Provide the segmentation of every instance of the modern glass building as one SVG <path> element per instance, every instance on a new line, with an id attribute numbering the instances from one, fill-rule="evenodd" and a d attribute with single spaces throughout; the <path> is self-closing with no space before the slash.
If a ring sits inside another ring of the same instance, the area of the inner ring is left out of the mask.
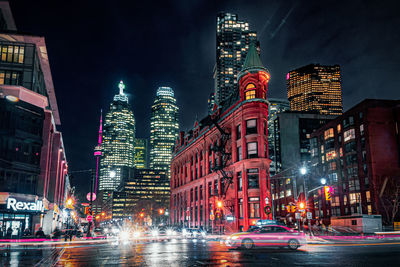
<path id="1" fill-rule="evenodd" d="M 231 95 L 237 86 L 237 73 L 241 70 L 249 48 L 249 43 L 252 41 L 258 44 L 256 34 L 254 31 L 250 31 L 248 22 L 238 20 L 238 16 L 236 14 L 226 13 L 220 13 L 217 17 L 216 51 L 216 65 L 214 70 L 215 88 L 215 100 L 217 104 L 219 104 Z"/>
<path id="2" fill-rule="evenodd" d="M 143 169 L 147 168 L 148 164 L 148 139 L 146 138 L 136 138 L 135 141 L 135 167 L 139 169 Z"/>
<path id="3" fill-rule="evenodd" d="M 269 98 L 269 102 L 268 111 L 269 109 L 268 118 L 268 139 L 269 157 L 271 160 L 271 162 L 269 170 L 270 176 L 272 176 L 276 174 L 276 163 L 275 150 L 274 127 L 274 121 L 279 113 L 287 111 L 291 110 L 290 109 L 290 105 L 288 100 L 275 98 Z"/>
<path id="4" fill-rule="evenodd" d="M 168 87 L 158 87 L 156 98 L 152 107 L 151 123 L 150 128 L 151 129 L 150 136 L 150 145 L 151 149 L 150 154 L 150 168 L 157 170 L 164 170 L 168 172 L 168 177 L 170 177 L 170 166 L 172 155 L 172 150 L 178 135 L 178 130 L 179 126 L 178 121 L 178 109 L 172 88 Z"/>
<path id="5" fill-rule="evenodd" d="M 327 115 L 341 115 L 343 111 L 340 69 L 340 65 L 324 66 L 317 64 L 311 64 L 291 71 L 287 75 L 287 90 L 288 98 L 292 111 L 311 112 Z"/>
<path id="6" fill-rule="evenodd" d="M 135 119 L 131 107 L 128 102 L 128 98 L 124 91 L 125 86 L 122 81 L 119 84 L 119 94 L 115 95 L 108 112 L 105 116 L 105 121 L 103 127 L 102 154 L 100 164 L 99 191 L 103 191 L 103 198 L 107 196 L 104 191 L 113 191 L 120 185 L 121 179 L 121 167 L 134 167 L 134 157 L 135 153 L 134 149 L 135 145 Z"/>

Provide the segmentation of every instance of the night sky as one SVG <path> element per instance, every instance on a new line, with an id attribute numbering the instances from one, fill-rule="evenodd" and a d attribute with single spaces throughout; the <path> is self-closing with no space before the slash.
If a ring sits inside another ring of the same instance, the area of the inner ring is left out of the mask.
<path id="1" fill-rule="evenodd" d="M 151 107 L 158 86 L 169 86 L 174 89 L 180 111 L 180 129 L 185 130 L 192 128 L 196 116 L 200 119 L 206 115 L 208 95 L 214 90 L 212 73 L 215 62 L 216 15 L 220 11 L 237 13 L 240 20 L 248 20 L 251 29 L 257 31 L 261 46 L 261 59 L 271 74 L 268 97 L 286 98 L 285 78 L 287 71 L 312 63 L 341 65 L 344 111 L 366 98 L 400 99 L 400 18 L 398 1 L 267 1 L 182 0 L 178 1 L 67 1 L 15 0 L 10 3 L 18 31 L 45 36 L 62 125 L 58 128 L 62 131 L 70 170 L 74 171 L 92 168 L 95 162 L 92 156 L 98 133 L 100 109 L 107 111 L 112 98 L 118 91 L 117 84 L 122 79 L 125 83 L 137 122 L 136 137 L 149 137 L 149 123 Z M 72 181 L 80 194 L 89 191 L 88 174 L 75 174 Z"/>

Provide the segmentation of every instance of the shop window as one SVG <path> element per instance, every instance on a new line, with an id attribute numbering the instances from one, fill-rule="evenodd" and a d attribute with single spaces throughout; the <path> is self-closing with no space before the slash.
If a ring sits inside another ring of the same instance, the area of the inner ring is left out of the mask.
<path id="1" fill-rule="evenodd" d="M 371 202 L 371 198 L 370 191 L 366 191 L 366 198 L 367 202 Z"/>
<path id="2" fill-rule="evenodd" d="M 248 143 L 247 144 L 247 158 L 256 158 L 258 157 L 257 146 L 257 142 L 250 142 Z"/>
<path id="3" fill-rule="evenodd" d="M 243 217 L 243 199 L 239 199 L 239 218 L 242 219 Z"/>
<path id="4" fill-rule="evenodd" d="M 248 199 L 249 203 L 249 218 L 260 218 L 260 202 L 258 197 L 251 197 Z"/>
<path id="5" fill-rule="evenodd" d="M 337 127 L 337 133 L 339 134 L 341 131 L 341 124 L 338 124 Z"/>
<path id="6" fill-rule="evenodd" d="M 246 132 L 247 136 L 249 134 L 257 134 L 257 120 L 255 119 L 251 119 L 246 121 Z"/>
<path id="7" fill-rule="evenodd" d="M 259 188 L 259 176 L 258 169 L 248 169 L 247 172 L 248 188 L 250 189 L 255 188 Z"/>

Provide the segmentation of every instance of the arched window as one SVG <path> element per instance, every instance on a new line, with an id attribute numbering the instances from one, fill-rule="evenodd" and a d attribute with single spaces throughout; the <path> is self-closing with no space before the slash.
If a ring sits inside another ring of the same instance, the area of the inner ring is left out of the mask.
<path id="1" fill-rule="evenodd" d="M 247 90 L 253 88 L 255 88 L 255 85 L 253 83 L 249 83 L 246 87 L 245 89 Z"/>
<path id="2" fill-rule="evenodd" d="M 246 91 L 245 94 L 245 99 L 248 100 L 248 99 L 252 99 L 256 98 L 256 90 L 248 90 L 250 91 Z"/>

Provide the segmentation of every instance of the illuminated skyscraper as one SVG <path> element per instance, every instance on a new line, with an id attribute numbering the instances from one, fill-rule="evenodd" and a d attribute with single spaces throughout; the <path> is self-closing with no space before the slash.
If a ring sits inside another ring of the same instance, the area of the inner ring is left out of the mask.
<path id="1" fill-rule="evenodd" d="M 157 91 L 157 95 L 152 108 L 151 122 L 150 145 L 151 149 L 150 154 L 150 169 L 164 170 L 168 171 L 168 178 L 170 171 L 170 166 L 172 154 L 172 150 L 178 135 L 178 108 L 176 104 L 176 100 L 172 89 L 168 87 L 159 87 Z"/>
<path id="2" fill-rule="evenodd" d="M 136 138 L 135 141 L 135 167 L 139 169 L 143 169 L 147 168 L 148 162 L 148 139 L 144 138 Z"/>
<path id="3" fill-rule="evenodd" d="M 287 75 L 287 92 L 290 105 L 292 111 L 307 111 L 327 115 L 341 115 L 343 111 L 340 70 L 340 65 L 328 66 L 323 66 L 316 64 L 312 64 L 290 71 Z"/>
<path id="4" fill-rule="evenodd" d="M 128 102 L 128 98 L 124 91 L 125 86 L 122 81 L 119 84 L 119 94 L 115 95 L 113 101 L 111 102 L 109 112 L 106 114 L 103 131 L 102 150 L 102 154 L 100 168 L 99 191 L 103 191 L 103 198 L 107 198 L 105 193 L 115 190 L 120 185 L 121 179 L 121 171 L 120 167 L 134 167 L 135 126 L 135 120 L 134 115 Z"/>
<path id="5" fill-rule="evenodd" d="M 216 66 L 214 70 L 215 88 L 215 100 L 218 105 L 224 100 L 231 95 L 231 94 L 237 87 L 237 74 L 242 68 L 245 58 L 247 54 L 250 42 L 253 41 L 258 44 L 256 34 L 254 31 L 250 31 L 248 22 L 238 20 L 238 16 L 236 14 L 226 13 L 220 13 L 217 17 L 216 53 Z"/>

